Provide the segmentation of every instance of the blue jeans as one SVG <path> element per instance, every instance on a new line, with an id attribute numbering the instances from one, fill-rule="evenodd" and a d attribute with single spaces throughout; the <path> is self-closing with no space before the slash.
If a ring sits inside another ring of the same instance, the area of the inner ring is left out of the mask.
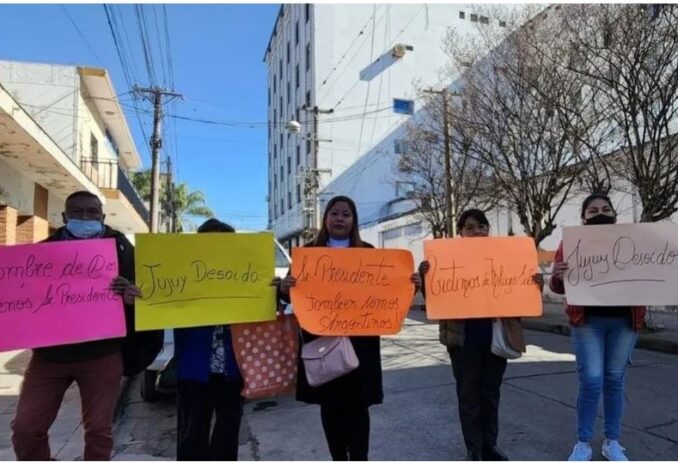
<path id="1" fill-rule="evenodd" d="M 571 328 L 579 381 L 579 389 L 577 403 L 577 429 L 579 441 L 590 442 L 593 435 L 600 393 L 603 392 L 604 414 L 604 434 L 607 439 L 618 440 L 620 435 L 622 413 L 623 409 L 625 372 L 638 336 L 638 334 L 630 328 L 628 320 L 624 318 L 591 316 L 586 318 L 585 326 Z"/>

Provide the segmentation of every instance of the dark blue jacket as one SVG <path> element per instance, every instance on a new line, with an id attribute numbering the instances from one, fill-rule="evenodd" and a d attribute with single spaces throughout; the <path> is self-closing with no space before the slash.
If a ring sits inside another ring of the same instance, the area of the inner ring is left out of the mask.
<path id="1" fill-rule="evenodd" d="M 193 380 L 205 383 L 209 382 L 210 373 L 210 360 L 212 352 L 212 345 L 214 330 L 214 326 L 174 329 L 174 342 L 177 380 Z M 226 377 L 235 381 L 241 379 L 233 348 L 231 332 L 229 326 L 224 326 L 224 330 L 225 372 Z"/>

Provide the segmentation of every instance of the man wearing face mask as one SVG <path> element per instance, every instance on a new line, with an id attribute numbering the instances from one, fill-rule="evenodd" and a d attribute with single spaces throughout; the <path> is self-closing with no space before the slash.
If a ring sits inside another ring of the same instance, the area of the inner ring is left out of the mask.
<path id="1" fill-rule="evenodd" d="M 639 333 L 643 327 L 646 308 L 641 306 L 579 306 L 567 305 L 566 309 L 571 327 L 571 335 L 576 358 L 579 383 L 577 403 L 577 441 L 568 460 L 573 461 L 587 461 L 592 459 L 591 441 L 597 416 L 598 402 L 602 391 L 604 405 L 604 440 L 602 446 L 602 455 L 609 461 L 624 461 L 628 460 L 619 441 L 623 409 L 625 372 Z M 608 196 L 601 194 L 592 194 L 583 201 L 581 217 L 584 225 L 608 225 L 616 223 L 617 215 Z M 563 278 L 568 269 L 568 263 L 564 262 L 562 242 L 555 255 L 550 286 L 553 291 L 560 294 L 565 294 Z"/>
<path id="2" fill-rule="evenodd" d="M 82 417 L 85 434 L 84 460 L 109 460 L 112 447 L 112 423 L 123 371 L 122 347 L 123 337 L 76 344 L 41 348 L 35 349 L 25 374 L 20 394 L 15 418 L 11 426 L 13 431 L 12 442 L 18 460 L 50 460 L 51 456 L 47 432 L 56 417 L 65 392 L 74 381 L 78 384 L 82 405 Z M 45 241 L 57 241 L 110 238 L 115 240 L 118 257 L 119 276 L 111 282 L 111 289 L 124 298 L 128 330 L 133 317 L 133 303 L 138 290 L 130 281 L 134 281 L 134 249 L 124 235 L 105 225 L 102 204 L 97 196 L 87 191 L 77 191 L 67 198 L 63 215 L 64 225 Z"/>

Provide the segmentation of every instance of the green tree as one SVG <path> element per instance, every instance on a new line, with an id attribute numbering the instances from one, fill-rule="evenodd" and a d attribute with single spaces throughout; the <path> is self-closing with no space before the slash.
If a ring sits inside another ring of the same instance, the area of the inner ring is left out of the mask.
<path id="1" fill-rule="evenodd" d="M 168 190 L 166 181 L 161 181 L 160 188 L 160 198 L 161 220 L 168 232 L 180 232 L 187 228 L 191 228 L 191 223 L 188 217 L 199 217 L 208 218 L 214 216 L 213 211 L 207 206 L 205 194 L 200 190 L 191 191 L 186 183 L 173 183 L 171 188 Z M 144 170 L 134 174 L 132 178 L 133 185 L 137 190 L 144 201 L 150 202 L 151 190 L 151 170 Z"/>

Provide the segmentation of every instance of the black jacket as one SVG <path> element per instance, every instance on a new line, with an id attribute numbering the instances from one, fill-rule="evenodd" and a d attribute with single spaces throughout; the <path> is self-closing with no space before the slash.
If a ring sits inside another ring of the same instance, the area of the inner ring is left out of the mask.
<path id="1" fill-rule="evenodd" d="M 358 405 L 369 406 L 375 404 L 381 404 L 383 400 L 382 369 L 381 363 L 380 336 L 352 336 L 349 337 L 359 361 L 359 367 L 346 375 L 317 387 L 313 387 L 308 384 L 301 353 L 299 357 L 296 392 L 296 399 L 305 403 L 328 405 Z M 317 336 L 302 330 L 303 342 L 309 342 L 317 338 Z M 289 302 L 289 296 L 280 296 L 283 300 Z M 365 247 L 374 248 L 371 244 L 364 243 Z"/>
<path id="2" fill-rule="evenodd" d="M 56 362 L 69 362 L 93 359 L 105 356 L 121 350 L 123 343 L 124 337 L 93 341 L 75 344 L 38 348 L 34 349 L 35 353 L 45 360 Z M 123 234 L 107 226 L 102 239 L 115 239 L 118 261 L 119 274 L 133 283 L 135 278 L 134 253 L 134 248 Z M 127 331 L 132 333 L 134 329 L 134 305 L 125 305 L 125 312 Z M 52 242 L 66 240 L 65 233 L 65 226 L 57 230 L 43 242 Z"/>

